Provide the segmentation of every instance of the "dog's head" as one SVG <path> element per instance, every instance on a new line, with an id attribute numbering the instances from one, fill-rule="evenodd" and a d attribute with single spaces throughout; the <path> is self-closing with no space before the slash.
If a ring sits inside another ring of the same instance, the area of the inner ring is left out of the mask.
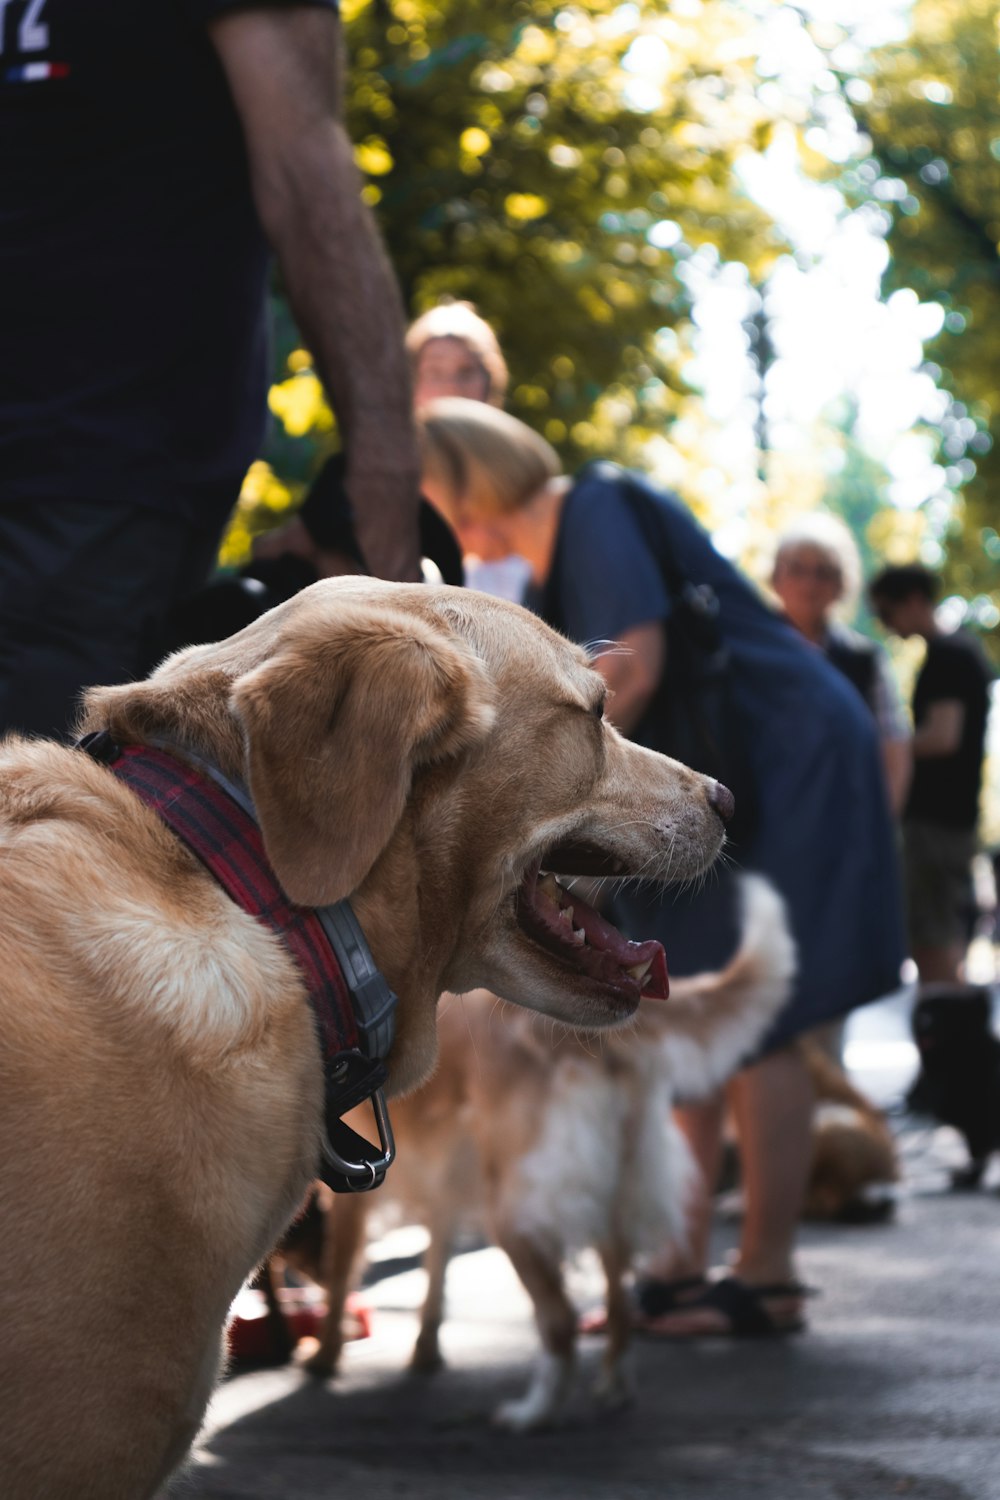
<path id="1" fill-rule="evenodd" d="M 517 605 L 461 590 L 348 578 L 318 583 L 219 645 L 190 648 L 168 659 L 147 682 L 90 692 L 83 728 L 106 727 L 122 742 L 165 738 L 209 756 L 250 785 L 272 867 L 292 901 L 317 907 L 351 895 L 377 961 L 401 996 L 400 1047 L 432 1056 L 433 1004 L 441 990 L 483 986 L 575 1025 L 602 1026 L 621 1022 L 658 983 L 658 945 L 631 945 L 548 874 L 682 881 L 701 875 L 722 848 L 724 798 L 715 782 L 621 738 L 604 715 L 606 687 L 584 653 Z M 407 1079 L 423 1070 L 424 1060 L 401 1069 Z"/>

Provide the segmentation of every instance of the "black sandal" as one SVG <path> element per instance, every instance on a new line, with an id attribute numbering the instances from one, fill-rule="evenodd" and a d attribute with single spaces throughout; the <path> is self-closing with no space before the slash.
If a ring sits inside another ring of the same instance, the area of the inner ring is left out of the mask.
<path id="1" fill-rule="evenodd" d="M 800 1299 L 813 1294 L 813 1290 L 798 1282 L 751 1285 L 735 1277 L 727 1276 L 707 1283 L 701 1293 L 689 1300 L 678 1302 L 661 1313 L 647 1315 L 648 1321 L 642 1330 L 656 1336 L 682 1339 L 702 1337 L 763 1338 L 783 1337 L 803 1331 L 807 1325 L 799 1314 L 786 1320 L 774 1316 L 766 1306 L 767 1301 L 777 1298 L 791 1298 Z M 649 1326 L 652 1322 L 667 1317 L 672 1313 L 694 1311 L 704 1308 L 719 1312 L 728 1321 L 726 1328 L 708 1329 L 695 1333 L 671 1333 L 667 1327 Z"/>
<path id="2" fill-rule="evenodd" d="M 656 1318 L 696 1305 L 700 1305 L 702 1293 L 710 1286 L 705 1274 L 694 1274 L 682 1278 L 662 1279 L 651 1277 L 636 1278 L 633 1290 L 633 1300 L 638 1317 L 646 1319 Z"/>

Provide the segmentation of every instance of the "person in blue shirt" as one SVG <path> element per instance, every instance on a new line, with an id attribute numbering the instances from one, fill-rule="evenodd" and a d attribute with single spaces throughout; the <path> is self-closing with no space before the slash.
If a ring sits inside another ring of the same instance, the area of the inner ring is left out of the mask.
<path id="1" fill-rule="evenodd" d="M 666 579 L 680 575 L 715 592 L 721 636 L 731 655 L 733 712 L 753 794 L 754 818 L 733 849 L 736 864 L 769 877 L 784 897 L 800 957 L 794 992 L 758 1055 L 733 1078 L 728 1093 L 739 1133 L 746 1201 L 739 1255 L 730 1273 L 713 1275 L 708 1266 L 711 1200 L 707 1192 L 693 1216 L 687 1250 L 666 1246 L 637 1287 L 638 1315 L 648 1328 L 668 1336 L 785 1334 L 803 1328 L 803 1289 L 795 1267 L 795 1237 L 811 1159 L 812 1084 L 796 1037 L 895 987 L 904 953 L 893 834 L 872 718 L 855 688 L 796 632 L 717 549 L 680 500 L 610 465 L 592 465 L 573 479 L 563 474 L 552 448 L 515 417 L 456 397 L 431 403 L 418 417 L 423 493 L 448 517 L 466 553 L 489 562 L 516 551 L 532 568 L 527 604 L 581 644 L 617 643 L 594 660 L 613 692 L 609 714 L 624 733 L 663 751 L 664 704 L 670 681 L 667 626 L 676 603 Z M 616 898 L 616 918 L 636 936 L 660 938 L 677 975 L 721 967 L 739 944 L 738 881 L 731 865 L 697 888 L 654 898 L 639 891 Z M 726 1100 L 721 1097 L 681 1111 L 681 1120 L 709 1187 L 717 1180 Z M 635 506 L 638 488 L 644 508 L 655 505 L 669 561 L 657 552 Z"/>

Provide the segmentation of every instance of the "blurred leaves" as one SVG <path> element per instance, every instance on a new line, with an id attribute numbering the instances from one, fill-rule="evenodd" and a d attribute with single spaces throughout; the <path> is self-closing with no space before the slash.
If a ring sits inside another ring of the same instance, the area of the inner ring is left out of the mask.
<path id="1" fill-rule="evenodd" d="M 625 430 L 636 423 L 660 430 L 670 409 L 669 392 L 683 387 L 681 371 L 656 352 L 655 330 L 688 317 L 688 294 L 675 274 L 676 263 L 705 241 L 763 271 L 780 246 L 766 217 L 741 190 L 733 167 L 742 151 L 757 148 L 772 119 L 755 92 L 754 21 L 744 7 L 723 0 L 673 7 L 593 1 L 564 7 L 525 0 L 493 8 L 463 0 L 367 0 L 349 7 L 347 33 L 352 59 L 348 119 L 355 140 L 383 142 L 392 167 L 378 176 L 378 217 L 412 314 L 447 294 L 471 299 L 494 326 L 512 366 L 511 410 L 546 430 L 573 466 L 610 438 L 610 452 L 620 452 Z M 617 421 L 595 420 L 595 406 L 615 386 Z M 660 382 L 651 410 L 643 393 L 651 380 Z"/>
<path id="2" fill-rule="evenodd" d="M 921 299 L 941 305 L 941 331 L 927 344 L 930 374 L 949 396 L 934 419 L 946 487 L 957 493 L 943 537 L 946 586 L 973 602 L 973 617 L 983 628 L 994 629 L 1000 617 L 1000 559 L 995 543 L 1000 497 L 1000 47 L 1000 21 L 995 0 L 915 0 L 910 35 L 877 51 L 862 79 L 849 88 L 858 121 L 870 137 L 877 171 L 868 189 L 886 213 L 891 261 L 885 289 L 912 288 Z"/>
<path id="3" fill-rule="evenodd" d="M 349 52 L 347 115 L 358 163 L 412 316 L 446 295 L 471 299 L 495 328 L 511 366 L 510 409 L 552 440 L 570 469 L 595 453 L 642 464 L 681 489 L 703 520 L 732 527 L 731 547 L 746 558 L 763 557 L 769 531 L 787 512 L 824 501 L 846 515 L 871 560 L 917 552 L 945 563 L 948 586 L 977 601 L 983 624 L 1000 605 L 995 498 L 1000 479 L 1000 363 L 993 348 L 1000 325 L 1000 129 L 996 6 L 989 0 L 914 0 L 911 35 L 866 57 L 831 16 L 812 24 L 813 40 L 831 59 L 819 92 L 840 87 L 871 142 L 871 158 L 837 166 L 817 146 L 811 123 L 830 123 L 830 103 L 787 81 L 767 23 L 774 14 L 731 0 L 588 0 L 566 5 L 526 0 L 492 8 L 467 0 L 348 0 L 343 8 Z M 909 289 L 942 309 L 929 371 L 948 395 L 925 419 L 938 445 L 942 492 L 913 511 L 888 507 L 886 473 L 859 453 L 848 426 L 820 425 L 795 451 L 773 452 L 757 464 L 710 415 L 699 385 L 692 315 L 697 268 L 735 263 L 757 288 L 788 247 L 742 186 L 741 166 L 778 140 L 794 142 L 802 170 L 838 183 L 882 221 L 892 254 L 885 293 Z M 317 460 L 335 441 L 331 417 L 280 302 L 273 429 L 266 456 L 280 488 L 245 491 L 229 554 L 299 497 Z M 791 6 L 782 18 L 786 33 L 804 22 Z M 831 438 L 843 446 L 836 463 L 830 459 Z"/>

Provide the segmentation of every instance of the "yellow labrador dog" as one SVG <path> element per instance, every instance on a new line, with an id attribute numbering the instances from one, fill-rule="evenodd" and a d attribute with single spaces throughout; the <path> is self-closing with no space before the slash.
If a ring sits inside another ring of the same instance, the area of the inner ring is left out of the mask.
<path id="1" fill-rule="evenodd" d="M 317 1170 L 323 1106 L 320 1048 L 302 971 L 281 937 L 239 905 L 137 792 L 81 750 L 13 738 L 0 745 L 0 1137 L 0 1262 L 3 1266 L 0 1462 L 4 1500 L 137 1500 L 154 1495 L 188 1452 L 219 1371 L 222 1328 L 235 1293 L 293 1216 Z M 317 584 L 223 643 L 180 651 L 144 682 L 89 692 L 82 728 L 106 731 L 118 746 L 168 745 L 180 763 L 209 764 L 252 797 L 267 860 L 286 897 L 303 909 L 350 899 L 377 965 L 401 1000 L 389 1067 L 389 1092 L 412 1089 L 433 1067 L 438 995 L 483 986 L 577 1027 L 615 1027 L 664 987 L 657 944 L 630 945 L 580 902 L 572 925 L 543 893 L 542 871 L 689 880 L 719 853 L 732 797 L 715 782 L 622 739 L 603 716 L 604 684 L 583 653 L 517 606 L 464 591 L 345 578 Z"/>

